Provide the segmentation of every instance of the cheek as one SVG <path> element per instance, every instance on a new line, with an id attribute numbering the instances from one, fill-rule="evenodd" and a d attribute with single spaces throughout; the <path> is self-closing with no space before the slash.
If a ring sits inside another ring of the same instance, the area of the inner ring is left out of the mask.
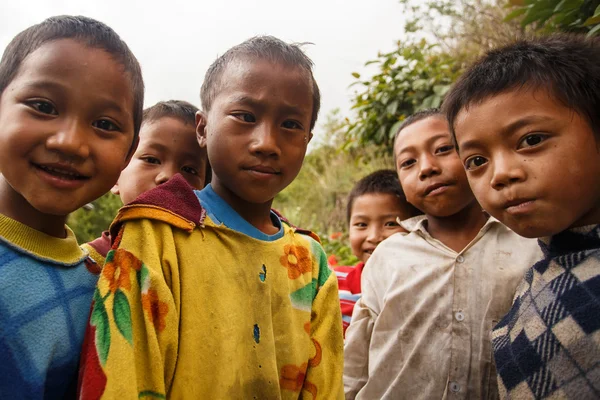
<path id="1" fill-rule="evenodd" d="M 365 235 L 361 232 L 351 231 L 349 237 L 350 244 L 352 249 L 354 253 L 356 253 L 360 252 L 360 250 L 361 246 L 365 239 Z"/>

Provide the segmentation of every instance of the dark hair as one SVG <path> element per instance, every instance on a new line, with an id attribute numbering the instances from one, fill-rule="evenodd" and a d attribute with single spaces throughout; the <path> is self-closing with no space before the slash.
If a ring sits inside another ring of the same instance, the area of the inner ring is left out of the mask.
<path id="1" fill-rule="evenodd" d="M 398 197 L 398 202 L 414 216 L 421 214 L 423 213 L 407 202 L 405 195 L 402 188 L 396 171 L 388 169 L 382 169 L 374 172 L 360 179 L 354 186 L 348 196 L 347 205 L 347 221 L 350 222 L 353 204 L 357 197 L 367 194 L 390 194 Z"/>
<path id="2" fill-rule="evenodd" d="M 201 99 L 202 107 L 205 112 L 209 112 L 213 102 L 218 93 L 221 89 L 222 84 L 221 79 L 228 65 L 235 61 L 246 59 L 264 59 L 274 63 L 292 67 L 300 68 L 306 72 L 312 86 L 313 106 L 310 129 L 314 128 L 318 115 L 320 107 L 320 92 L 317 84 L 312 72 L 313 63 L 310 59 L 301 49 L 302 44 L 288 44 L 272 36 L 258 36 L 249 39 L 229 49 L 214 62 L 207 71 L 201 89 Z"/>
<path id="3" fill-rule="evenodd" d="M 452 135 L 455 140 L 454 123 L 459 112 L 492 96 L 514 89 L 546 89 L 566 106 L 586 118 L 595 134 L 600 136 L 600 38 L 571 34 L 557 34 L 549 36 L 516 41 L 515 43 L 490 51 L 466 71 L 451 88 L 443 104 L 443 110 L 449 122 Z"/>
<path id="4" fill-rule="evenodd" d="M 433 116 L 438 116 L 444 119 L 444 116 L 439 108 L 428 108 L 430 109 L 425 109 L 417 112 L 407 117 L 399 127 L 395 134 L 394 139 L 394 145 L 396 139 L 399 135 L 402 130 L 410 125 Z"/>
<path id="5" fill-rule="evenodd" d="M 187 125 L 196 126 L 195 121 L 196 112 L 200 110 L 190 102 L 179 100 L 168 100 L 159 102 L 152 106 L 147 108 L 143 112 L 143 123 L 155 122 L 163 118 L 168 117 L 173 118 Z M 205 186 L 206 185 L 211 182 L 212 174 L 212 170 L 207 156 L 206 158 Z"/>
<path id="6" fill-rule="evenodd" d="M 150 107 L 146 108 L 143 112 L 143 123 L 154 122 L 162 118 L 167 117 L 173 118 L 178 120 L 185 124 L 187 124 L 195 126 L 195 117 L 196 113 L 199 109 L 189 102 L 178 100 L 170 100 L 168 101 L 161 101 Z"/>
<path id="7" fill-rule="evenodd" d="M 133 92 L 134 107 L 133 111 L 134 127 L 134 142 L 138 135 L 142 120 L 142 114 L 144 98 L 144 85 L 140 66 L 137 60 L 124 41 L 108 26 L 91 18 L 80 16 L 56 16 L 49 18 L 38 24 L 32 26 L 17 34 L 7 46 L 0 61 L 0 96 L 16 75 L 21 65 L 27 56 L 48 42 L 64 39 L 73 39 L 89 47 L 103 50 L 110 54 L 116 62 L 120 63 L 129 74 Z"/>

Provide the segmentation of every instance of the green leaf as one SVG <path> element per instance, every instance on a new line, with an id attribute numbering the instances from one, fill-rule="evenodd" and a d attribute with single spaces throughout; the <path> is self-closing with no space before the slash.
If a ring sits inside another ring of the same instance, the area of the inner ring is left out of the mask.
<path id="1" fill-rule="evenodd" d="M 91 324 L 96 327 L 95 342 L 99 359 L 102 365 L 105 365 L 110 347 L 111 338 L 109 321 L 104 302 L 100 296 L 94 295 L 94 305 L 91 316 L 90 321 Z"/>
<path id="2" fill-rule="evenodd" d="M 528 9 L 524 7 L 520 8 L 518 8 L 514 10 L 505 17 L 503 21 L 506 22 L 508 22 L 524 14 L 528 11 Z"/>
<path id="3" fill-rule="evenodd" d="M 587 36 L 593 36 L 599 32 L 600 30 L 600 24 L 598 25 L 597 25 L 588 32 Z"/>
<path id="4" fill-rule="evenodd" d="M 403 121 L 398 121 L 392 125 L 388 133 L 388 137 L 391 139 L 394 139 L 397 132 L 401 125 L 402 125 Z"/>
<path id="5" fill-rule="evenodd" d="M 600 23 L 600 15 L 595 15 L 587 19 L 583 25 L 583 26 L 587 26 L 594 25 Z"/>
<path id="6" fill-rule="evenodd" d="M 118 329 L 126 340 L 131 344 L 133 344 L 132 333 L 132 329 L 131 312 L 129 303 L 125 293 L 120 290 L 116 291 L 113 306 L 113 313 L 116 324 Z"/>
<path id="7" fill-rule="evenodd" d="M 360 74 L 356 72 L 352 72 L 352 76 L 357 79 L 361 78 L 360 77 Z"/>
<path id="8" fill-rule="evenodd" d="M 388 113 L 392 115 L 395 115 L 397 111 L 399 105 L 399 101 L 397 100 L 395 100 L 388 104 L 387 108 L 386 108 Z"/>
<path id="9" fill-rule="evenodd" d="M 579 9 L 584 1 L 578 0 L 561 0 L 556 6 L 552 12 L 557 13 L 566 11 L 574 9 Z"/>

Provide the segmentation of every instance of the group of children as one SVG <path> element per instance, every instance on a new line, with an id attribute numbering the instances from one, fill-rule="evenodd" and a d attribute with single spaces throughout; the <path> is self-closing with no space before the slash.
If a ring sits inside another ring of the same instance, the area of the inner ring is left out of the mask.
<path id="1" fill-rule="evenodd" d="M 0 398 L 23 399 L 103 398 L 274 399 L 596 398 L 600 397 L 600 172 L 600 39 L 563 35 L 526 40 L 489 52 L 463 75 L 448 94 L 441 110 L 425 110 L 406 119 L 393 140 L 396 171 L 377 171 L 358 182 L 347 200 L 350 245 L 360 264 L 331 271 L 317 235 L 294 226 L 271 208 L 274 197 L 294 180 L 300 169 L 319 113 L 320 95 L 310 60 L 298 47 L 268 36 L 252 38 L 226 51 L 208 69 L 201 90 L 202 111 L 183 101 L 162 102 L 143 111 L 144 87 L 139 63 L 124 42 L 108 26 L 86 17 L 52 17 L 18 34 L 3 52 L 0 68 Z M 112 189 L 125 203 L 102 237 L 80 247 L 65 222 L 68 214 Z"/>

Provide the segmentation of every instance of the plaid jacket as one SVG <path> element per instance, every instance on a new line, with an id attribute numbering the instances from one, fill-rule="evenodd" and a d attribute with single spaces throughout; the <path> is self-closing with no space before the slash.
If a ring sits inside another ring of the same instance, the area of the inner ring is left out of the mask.
<path id="1" fill-rule="evenodd" d="M 566 231 L 540 242 L 545 257 L 530 269 L 517 290 L 512 308 L 495 328 L 492 334 L 495 361 L 497 366 L 500 394 L 502 398 L 525 399 L 559 398 L 583 400 L 600 398 L 600 225 L 593 225 Z"/>

